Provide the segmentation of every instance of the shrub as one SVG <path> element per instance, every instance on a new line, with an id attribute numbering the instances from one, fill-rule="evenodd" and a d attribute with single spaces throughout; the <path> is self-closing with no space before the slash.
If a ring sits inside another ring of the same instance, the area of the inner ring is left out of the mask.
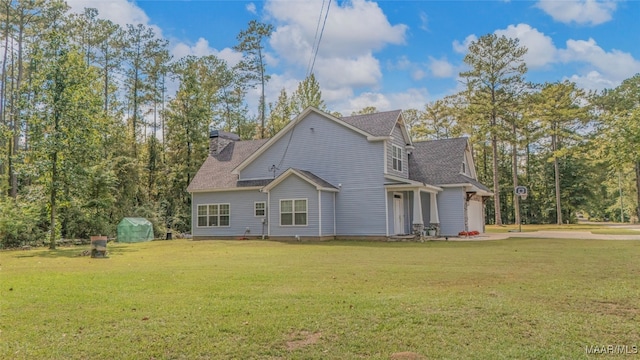
<path id="1" fill-rule="evenodd" d="M 41 207 L 32 202 L 19 199 L 15 201 L 11 198 L 0 202 L 0 247 L 5 248 L 11 248 L 29 244 L 34 245 L 44 240 L 44 233 L 41 215 L 42 215 Z"/>

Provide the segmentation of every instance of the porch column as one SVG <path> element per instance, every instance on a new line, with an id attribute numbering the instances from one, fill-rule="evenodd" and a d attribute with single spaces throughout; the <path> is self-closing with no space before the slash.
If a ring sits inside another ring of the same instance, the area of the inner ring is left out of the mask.
<path id="1" fill-rule="evenodd" d="M 436 193 L 430 193 L 430 223 L 433 224 L 439 224 L 439 218 L 437 204 L 436 197 Z"/>
<path id="2" fill-rule="evenodd" d="M 414 189 L 413 194 L 413 225 L 424 225 L 422 213 L 422 205 L 421 201 L 420 190 L 418 189 Z"/>

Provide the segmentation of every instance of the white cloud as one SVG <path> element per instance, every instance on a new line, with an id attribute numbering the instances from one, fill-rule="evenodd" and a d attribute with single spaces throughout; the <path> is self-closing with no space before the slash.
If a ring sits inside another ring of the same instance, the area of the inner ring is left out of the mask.
<path id="1" fill-rule="evenodd" d="M 371 92 L 364 92 L 358 96 L 348 100 L 348 104 L 347 111 L 340 111 L 345 115 L 349 115 L 353 112 L 360 110 L 366 107 L 374 107 L 380 111 L 389 110 L 391 104 L 388 98 L 384 94 Z"/>
<path id="2" fill-rule="evenodd" d="M 329 88 L 333 88 L 345 86 L 350 87 L 371 87 L 376 86 L 382 77 L 379 61 L 369 53 L 355 58 L 338 57 L 334 58 L 323 58 L 317 59 L 314 73 L 315 73 L 320 83 Z"/>
<path id="3" fill-rule="evenodd" d="M 361 0 L 353 0 L 342 5 L 336 4 L 330 7 L 320 46 L 320 56 L 353 56 L 381 49 L 388 44 L 404 44 L 407 26 L 403 24 L 391 25 L 377 3 Z M 265 10 L 275 20 L 286 25 L 278 26 L 271 39 L 271 45 L 283 56 L 294 59 L 301 57 L 306 61 L 309 57 L 309 53 L 290 52 L 290 41 L 296 45 L 293 50 L 299 49 L 299 43 L 303 41 L 308 51 L 314 42 L 318 20 L 316 14 L 320 14 L 322 2 L 272 0 L 265 3 Z M 324 21 L 325 8 L 320 20 Z"/>
<path id="4" fill-rule="evenodd" d="M 201 37 L 196 43 L 191 46 L 183 42 L 176 44 L 173 48 L 171 52 L 174 58 L 178 59 L 189 55 L 196 56 L 205 56 L 214 54 L 215 50 L 209 47 L 209 44 L 207 40 Z"/>
<path id="5" fill-rule="evenodd" d="M 525 56 L 525 60 L 529 68 L 533 70 L 544 68 L 557 64 L 566 64 L 574 67 L 582 63 L 582 68 L 575 70 L 576 74 L 564 77 L 588 89 L 600 89 L 606 87 L 614 87 L 624 80 L 640 72 L 640 60 L 636 59 L 629 53 L 614 49 L 608 51 L 599 46 L 594 39 L 582 40 L 570 39 L 566 41 L 566 48 L 557 48 L 550 37 L 527 24 L 510 25 L 505 29 L 496 30 L 495 34 L 519 39 L 520 43 L 528 48 L 528 52 Z M 453 41 L 454 51 L 468 51 L 468 44 L 476 39 L 474 34 L 467 36 L 464 42 Z M 431 59 L 431 69 L 435 76 L 435 70 L 439 64 Z"/>
<path id="6" fill-rule="evenodd" d="M 82 13 L 85 8 L 97 8 L 100 18 L 109 20 L 125 28 L 127 24 L 141 24 L 149 26 L 159 36 L 163 35 L 161 29 L 158 27 L 149 23 L 150 19 L 144 11 L 134 3 L 126 0 L 94 1 L 96 0 L 66 0 L 67 4 L 71 7 L 71 11 L 77 13 Z"/>
<path id="7" fill-rule="evenodd" d="M 172 47 L 171 52 L 175 60 L 189 55 L 201 57 L 201 56 L 214 55 L 219 58 L 225 60 L 229 66 L 235 66 L 242 58 L 242 54 L 235 51 L 229 48 L 225 48 L 221 50 L 218 50 L 209 46 L 209 42 L 201 36 L 195 44 L 191 45 L 184 42 L 179 42 Z"/>
<path id="8" fill-rule="evenodd" d="M 255 3 L 251 3 L 253 2 L 246 4 L 246 10 L 253 14 L 257 14 L 256 7 Z"/>
<path id="9" fill-rule="evenodd" d="M 389 98 L 390 106 L 389 110 L 396 109 L 408 109 L 412 108 L 417 109 L 422 108 L 429 100 L 429 94 L 427 90 L 423 88 L 417 89 L 413 88 L 411 89 L 407 89 L 407 91 L 400 93 L 393 93 L 386 96 Z"/>
<path id="10" fill-rule="evenodd" d="M 316 74 L 320 81 L 329 85 L 330 82 L 348 85 L 349 79 L 355 81 L 356 85 L 370 84 L 378 80 L 381 72 L 378 61 L 371 55 L 389 44 L 404 44 L 407 25 L 391 25 L 382 11 L 376 3 L 362 0 L 355 0 L 341 4 L 336 4 L 330 7 L 315 64 Z M 265 4 L 266 13 L 279 24 L 270 39 L 270 45 L 279 56 L 288 63 L 296 66 L 304 72 L 310 64 L 318 20 L 324 21 L 327 8 L 321 9 L 322 2 L 272 0 Z M 357 73 L 352 76 L 344 72 L 344 66 Z M 347 78 L 337 79 L 344 74 Z"/>
<path id="11" fill-rule="evenodd" d="M 346 96 L 351 97 L 357 88 L 376 89 L 379 85 L 382 75 L 380 62 L 373 54 L 389 45 L 404 45 L 408 27 L 403 24 L 392 25 L 376 2 L 361 0 L 354 0 L 341 3 L 333 2 L 330 7 L 318 53 L 315 59 L 314 72 L 323 92 L 323 98 L 329 103 L 343 101 Z M 270 44 L 274 55 L 286 65 L 290 65 L 288 71 L 292 76 L 303 77 L 312 61 L 312 53 L 318 25 L 322 28 L 327 9 L 326 5 L 322 9 L 323 1 L 296 1 L 268 0 L 264 6 L 265 13 L 269 21 L 277 25 L 270 39 Z"/>
<path id="12" fill-rule="evenodd" d="M 360 110 L 366 107 L 374 107 L 379 111 L 384 111 L 398 109 L 422 108 L 429 98 L 428 93 L 426 89 L 418 89 L 412 88 L 404 92 L 385 94 L 377 92 L 366 92 L 362 93 L 356 97 L 349 98 L 344 102 L 340 104 L 338 111 L 345 115 L 349 115 L 353 112 Z"/>
<path id="13" fill-rule="evenodd" d="M 556 20 L 563 23 L 572 23 L 597 25 L 611 20 L 613 12 L 617 9 L 616 1 L 610 0 L 599 1 L 593 0 L 567 0 L 563 1 L 553 0 L 542 0 L 535 5 Z"/>
<path id="14" fill-rule="evenodd" d="M 455 69 L 453 65 L 449 61 L 445 59 L 436 59 L 432 57 L 429 57 L 429 68 L 431 72 L 435 77 L 440 78 L 446 78 L 454 76 Z"/>
<path id="15" fill-rule="evenodd" d="M 607 88 L 613 88 L 617 86 L 620 82 L 604 78 L 599 72 L 595 71 L 591 71 L 584 75 L 573 75 L 569 77 L 564 77 L 563 80 L 568 80 L 575 83 L 580 87 L 585 89 L 594 90 L 599 90 Z"/>
<path id="16" fill-rule="evenodd" d="M 429 30 L 428 25 L 428 15 L 423 11 L 421 11 L 419 15 L 420 23 L 420 29 L 427 31 Z"/>
<path id="17" fill-rule="evenodd" d="M 406 70 L 410 69 L 413 65 L 411 61 L 409 60 L 407 56 L 403 55 L 394 63 L 390 63 L 387 67 L 392 70 Z"/>
<path id="18" fill-rule="evenodd" d="M 462 43 L 457 40 L 455 40 L 452 44 L 453 50 L 458 53 L 462 54 L 466 54 L 466 53 L 471 42 L 475 41 L 479 38 L 474 34 L 470 34 L 472 35 L 468 35 Z"/>
<path id="19" fill-rule="evenodd" d="M 555 61 L 556 55 L 556 49 L 551 38 L 540 32 L 536 29 L 527 24 L 521 24 L 515 25 L 509 25 L 506 29 L 496 30 L 495 34 L 499 36 L 503 35 L 509 38 L 515 38 L 519 39 L 521 45 L 527 46 L 528 51 L 524 58 L 525 61 L 528 67 L 533 69 L 542 67 Z"/>
<path id="20" fill-rule="evenodd" d="M 426 77 L 426 73 L 424 70 L 420 69 L 415 69 L 411 74 L 411 78 L 416 81 L 422 80 L 422 79 Z"/>
<path id="21" fill-rule="evenodd" d="M 610 81 L 619 82 L 640 72 L 640 60 L 634 59 L 631 54 L 617 50 L 607 52 L 599 46 L 593 38 L 588 40 L 568 40 L 566 49 L 559 50 L 560 60 L 565 63 L 580 62 L 586 63 L 591 66 L 591 69 L 596 71 L 599 76 Z M 588 73 L 593 72 L 589 70 Z M 594 75 L 590 77 L 593 79 Z"/>

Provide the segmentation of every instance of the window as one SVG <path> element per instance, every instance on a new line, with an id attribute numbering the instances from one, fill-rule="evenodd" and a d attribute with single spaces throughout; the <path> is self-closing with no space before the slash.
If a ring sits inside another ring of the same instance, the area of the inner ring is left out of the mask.
<path id="1" fill-rule="evenodd" d="M 254 216 L 257 217 L 263 217 L 265 216 L 266 208 L 266 203 L 264 202 L 255 202 L 254 205 Z"/>
<path id="2" fill-rule="evenodd" d="M 230 224 L 230 204 L 205 204 L 203 205 L 198 205 L 198 223 L 198 227 L 228 227 Z"/>
<path id="3" fill-rule="evenodd" d="M 307 199 L 287 199 L 280 201 L 280 226 L 307 226 Z"/>
<path id="4" fill-rule="evenodd" d="M 462 168 L 462 172 L 463 174 L 467 174 L 467 166 L 466 155 L 464 159 L 463 157 Z"/>
<path id="5" fill-rule="evenodd" d="M 392 152 L 393 170 L 400 171 L 401 173 L 402 169 L 402 148 L 396 145 L 392 145 Z"/>

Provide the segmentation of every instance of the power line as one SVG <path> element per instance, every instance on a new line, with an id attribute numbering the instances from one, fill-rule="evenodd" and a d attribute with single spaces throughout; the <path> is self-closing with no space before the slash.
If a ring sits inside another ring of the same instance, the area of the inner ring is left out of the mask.
<path id="1" fill-rule="evenodd" d="M 308 70 L 307 77 L 313 73 L 313 69 L 315 62 L 326 23 L 331 3 L 331 0 L 329 0 L 322 27 L 318 37 L 318 29 L 324 8 L 324 4 L 325 0 L 323 0 L 321 11 L 318 19 L 318 23 L 316 29 L 316 38 L 314 38 L 314 43 L 312 49 L 312 51 L 314 46 L 316 51 L 313 51 L 313 55 L 311 64 Z M 276 172 L 280 169 L 288 152 L 288 150 L 292 140 L 294 131 L 297 124 L 294 123 L 290 131 L 289 138 L 288 140 L 282 156 L 278 165 L 272 165 L 269 169 L 269 171 L 273 171 L 275 179 Z M 317 43 L 315 42 L 317 37 Z M 298 119 L 294 119 L 295 122 Z"/>
<path id="2" fill-rule="evenodd" d="M 311 48 L 310 56 L 308 64 L 306 74 L 307 72 L 307 76 L 310 74 L 311 64 L 314 57 L 314 50 L 316 46 L 316 39 L 317 41 L 321 21 L 324 8 L 325 0 L 323 0 L 320 12 L 318 18 L 313 42 Z"/>
<path id="3" fill-rule="evenodd" d="M 331 0 L 329 0 L 327 7 L 327 9 L 323 23 L 317 43 L 314 55 L 313 56 L 313 61 L 307 76 L 308 76 L 313 73 L 313 69 L 315 64 L 316 59 L 319 49 L 326 23 L 328 16 L 331 3 Z"/>

